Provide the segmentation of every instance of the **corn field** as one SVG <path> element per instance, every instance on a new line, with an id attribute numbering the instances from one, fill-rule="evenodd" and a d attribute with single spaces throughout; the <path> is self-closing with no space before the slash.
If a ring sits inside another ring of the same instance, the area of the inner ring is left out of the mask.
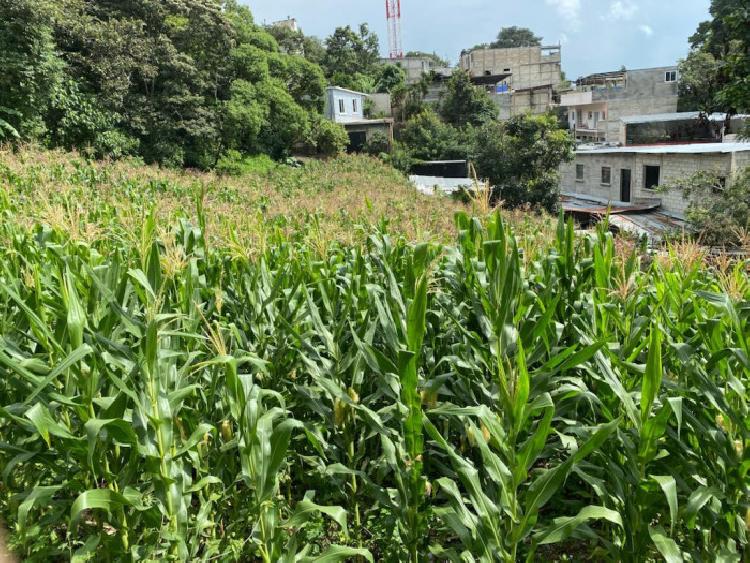
<path id="1" fill-rule="evenodd" d="M 63 229 L 17 221 L 19 199 L 0 189 L 0 515 L 10 531 L 10 546 L 23 560 L 124 561 L 521 561 L 548 560 L 741 562 L 748 559 L 750 436 L 747 387 L 750 383 L 750 280 L 746 264 L 712 266 L 678 253 L 651 260 L 637 245 L 621 245 L 604 228 L 583 236 L 562 219 L 550 245 L 529 246 L 516 239 L 500 212 L 482 219 L 458 212 L 455 244 L 414 244 L 373 226 L 365 244 L 329 243 L 323 252 L 276 230 L 268 233 L 262 249 L 247 255 L 207 242 L 205 212 L 163 226 L 147 211 L 134 237 L 114 230 L 90 243 L 74 239 Z M 95 220 L 106 225 L 115 218 L 103 211 Z"/>

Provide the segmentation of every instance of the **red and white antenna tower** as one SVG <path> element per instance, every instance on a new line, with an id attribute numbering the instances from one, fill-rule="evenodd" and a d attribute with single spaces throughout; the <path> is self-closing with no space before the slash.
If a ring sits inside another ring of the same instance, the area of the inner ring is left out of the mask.
<path id="1" fill-rule="evenodd" d="M 404 55 L 402 43 L 401 24 L 401 0 L 386 0 L 386 12 L 388 25 L 389 45 L 390 59 L 402 59 Z"/>

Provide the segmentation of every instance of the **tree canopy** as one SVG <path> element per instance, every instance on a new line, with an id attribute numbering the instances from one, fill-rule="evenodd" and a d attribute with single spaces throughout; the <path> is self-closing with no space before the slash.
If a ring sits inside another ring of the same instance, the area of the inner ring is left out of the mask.
<path id="1" fill-rule="evenodd" d="M 356 32 L 350 26 L 339 27 L 325 41 L 326 52 L 322 64 L 326 76 L 332 84 L 343 87 L 370 92 L 375 88 L 376 78 L 379 62 L 379 43 L 377 35 L 371 32 L 366 24 L 361 24 Z"/>
<path id="2" fill-rule="evenodd" d="M 15 135 L 22 139 L 42 141 L 50 145 L 91 150 L 99 156 L 139 155 L 148 162 L 205 168 L 214 165 L 223 152 L 236 149 L 249 154 L 266 153 L 278 158 L 288 153 L 296 142 L 309 138 L 312 123 L 323 108 L 326 80 L 321 68 L 310 59 L 302 40 L 302 53 L 291 47 L 291 38 L 281 47 L 275 37 L 254 22 L 250 10 L 233 0 L 113 0 L 52 2 L 48 0 L 1 0 L 0 5 L 0 62 L 5 70 L 0 77 L 0 137 Z"/>
<path id="3" fill-rule="evenodd" d="M 542 38 L 534 34 L 530 29 L 522 27 L 513 26 L 502 28 L 499 32 L 495 41 L 490 43 L 490 48 L 511 48 L 537 46 L 541 45 Z"/>
<path id="4" fill-rule="evenodd" d="M 732 114 L 750 111 L 750 13 L 745 0 L 712 0 L 710 10 L 712 19 L 700 24 L 696 32 L 690 39 L 691 51 L 687 58 L 680 64 L 681 78 L 681 109 L 695 109 L 707 112 L 720 111 Z"/>
<path id="5" fill-rule="evenodd" d="M 494 119 L 498 113 L 498 109 L 485 90 L 479 88 L 472 83 L 469 74 L 464 71 L 456 71 L 448 82 L 445 94 L 440 104 L 440 114 L 446 122 L 456 126 L 475 125 L 480 125 Z"/>

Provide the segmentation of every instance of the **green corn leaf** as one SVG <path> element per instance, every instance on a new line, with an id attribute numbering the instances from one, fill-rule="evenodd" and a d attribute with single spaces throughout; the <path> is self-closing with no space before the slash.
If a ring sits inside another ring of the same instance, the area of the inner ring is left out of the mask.
<path id="1" fill-rule="evenodd" d="M 642 381 L 641 398 L 641 422 L 645 423 L 651 412 L 651 408 L 660 389 L 663 375 L 662 358 L 662 343 L 661 332 L 655 323 L 652 327 L 646 370 Z"/>
<path id="2" fill-rule="evenodd" d="M 70 523 L 72 527 L 76 527 L 84 512 L 88 510 L 99 509 L 111 512 L 119 508 L 132 505 L 132 501 L 123 495 L 108 489 L 95 489 L 81 493 L 72 504 L 70 516 Z"/>
<path id="3" fill-rule="evenodd" d="M 659 485 L 663 491 L 669 505 L 671 529 L 674 533 L 674 528 L 677 522 L 678 506 L 677 487 L 674 477 L 668 476 L 651 476 Z"/>
<path id="4" fill-rule="evenodd" d="M 95 454 L 96 443 L 102 430 L 106 430 L 115 441 L 133 446 L 137 446 L 138 440 L 131 423 L 121 419 L 110 419 L 106 420 L 98 419 L 90 419 L 85 423 L 88 445 L 88 454 L 87 452 L 89 466 L 93 468 L 93 458 Z"/>
<path id="5" fill-rule="evenodd" d="M 649 527 L 649 534 L 654 544 L 659 552 L 664 558 L 667 563 L 683 563 L 683 556 L 676 542 L 667 536 L 663 528 L 659 526 Z"/>
<path id="6" fill-rule="evenodd" d="M 372 563 L 373 563 L 373 556 L 367 549 L 360 549 L 343 546 L 333 545 L 327 549 L 324 553 L 319 556 L 313 557 L 306 557 L 299 560 L 304 563 L 336 563 L 342 561 L 351 561 L 357 558 L 363 558 Z"/>
<path id="7" fill-rule="evenodd" d="M 549 526 L 543 529 L 534 536 L 534 541 L 540 545 L 559 543 L 571 537 L 580 526 L 592 520 L 604 520 L 623 528 L 623 522 L 620 513 L 601 506 L 589 506 L 580 510 L 577 516 L 556 518 Z"/>
<path id="8" fill-rule="evenodd" d="M 338 506 L 323 506 L 315 504 L 312 500 L 311 496 L 306 496 L 306 498 L 297 503 L 290 517 L 283 525 L 287 528 L 300 529 L 308 522 L 319 514 L 324 514 L 328 516 L 338 524 L 343 534 L 348 537 L 347 516 L 347 511 Z"/>
<path id="9" fill-rule="evenodd" d="M 26 527 L 29 513 L 35 506 L 47 506 L 56 493 L 63 489 L 64 485 L 54 485 L 50 486 L 35 486 L 30 493 L 19 506 L 17 514 L 19 528 L 23 531 Z"/>
<path id="10" fill-rule="evenodd" d="M 38 403 L 25 412 L 24 416 L 30 420 L 40 435 L 47 444 L 48 447 L 51 447 L 51 436 L 62 438 L 68 440 L 80 440 L 69 432 L 69 430 L 55 421 L 47 408 L 40 403 Z"/>
<path id="11" fill-rule="evenodd" d="M 26 405 L 32 401 L 53 381 L 73 366 L 77 364 L 93 352 L 93 350 L 90 346 L 83 344 L 72 352 L 61 362 L 50 371 L 48 375 L 41 380 L 25 401 Z"/>

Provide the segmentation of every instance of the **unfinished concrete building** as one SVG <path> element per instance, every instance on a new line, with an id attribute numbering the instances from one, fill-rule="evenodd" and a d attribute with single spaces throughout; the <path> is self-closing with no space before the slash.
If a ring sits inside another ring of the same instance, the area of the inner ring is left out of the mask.
<path id="1" fill-rule="evenodd" d="M 440 77 L 449 77 L 452 73 L 452 69 L 438 62 L 434 57 L 424 56 L 406 56 L 398 59 L 381 59 L 380 63 L 399 65 L 406 73 L 406 81 L 409 85 L 419 83 L 423 76 L 433 73 Z"/>
<path id="2" fill-rule="evenodd" d="M 485 87 L 498 107 L 500 118 L 505 119 L 523 113 L 542 114 L 557 105 L 557 91 L 561 81 L 561 46 L 541 46 L 500 49 L 483 48 L 466 51 L 461 54 L 460 67 L 468 72 L 475 84 Z"/>
<path id="3" fill-rule="evenodd" d="M 676 66 L 600 73 L 577 79 L 576 90 L 562 95 L 561 104 L 567 111 L 569 125 L 577 140 L 585 142 L 601 142 L 625 144 L 624 132 L 620 120 L 629 116 L 638 116 L 673 113 L 677 111 L 678 95 L 678 71 Z"/>

